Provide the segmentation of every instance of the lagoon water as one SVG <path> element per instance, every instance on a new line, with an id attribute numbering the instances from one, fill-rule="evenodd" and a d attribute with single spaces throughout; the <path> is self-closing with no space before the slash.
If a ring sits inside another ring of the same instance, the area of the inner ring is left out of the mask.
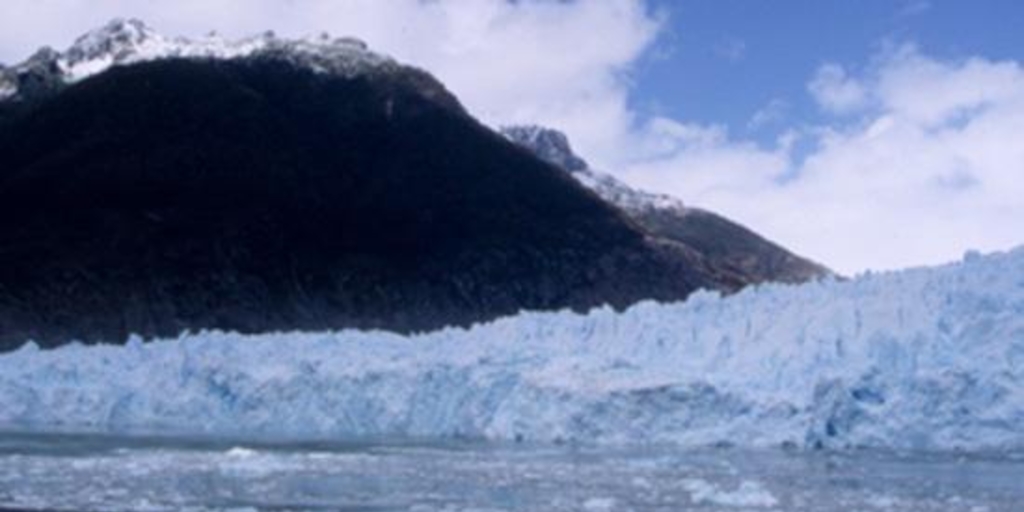
<path id="1" fill-rule="evenodd" d="M 0 509 L 79 511 L 280 510 L 469 511 L 862 511 L 1017 512 L 1024 509 L 1024 456 L 799 451 L 718 449 L 686 450 L 664 446 L 602 447 L 455 442 L 365 441 L 354 442 L 192 438 L 129 435 L 8 432 L 0 435 Z"/>

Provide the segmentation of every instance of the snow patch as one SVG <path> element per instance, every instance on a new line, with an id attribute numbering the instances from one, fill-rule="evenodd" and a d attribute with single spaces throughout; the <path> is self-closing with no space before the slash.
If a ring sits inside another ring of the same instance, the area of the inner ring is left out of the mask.
<path id="1" fill-rule="evenodd" d="M 17 93 L 17 88 L 11 83 L 5 80 L 3 76 L 0 76 L 0 100 L 3 100 L 13 96 Z"/>

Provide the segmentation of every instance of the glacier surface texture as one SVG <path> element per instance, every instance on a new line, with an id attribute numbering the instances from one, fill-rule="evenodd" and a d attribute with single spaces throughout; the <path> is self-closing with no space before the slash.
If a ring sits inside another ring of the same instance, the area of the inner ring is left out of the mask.
<path id="1" fill-rule="evenodd" d="M 964 261 L 941 267 L 862 276 L 849 281 L 828 280 L 801 286 L 763 285 L 726 298 L 702 292 L 679 304 L 642 303 L 622 313 L 600 308 L 584 315 L 567 312 L 523 314 L 467 329 L 451 329 L 408 337 L 380 332 L 275 333 L 260 335 L 208 332 L 119 347 L 72 345 L 46 352 L 31 344 L 0 357 L 0 423 L 12 428 L 152 429 L 192 434 L 259 435 L 322 438 L 396 437 L 457 438 L 597 443 L 673 443 L 685 446 L 877 447 L 916 450 L 1024 450 L 1024 249 L 987 256 L 969 255 Z"/>

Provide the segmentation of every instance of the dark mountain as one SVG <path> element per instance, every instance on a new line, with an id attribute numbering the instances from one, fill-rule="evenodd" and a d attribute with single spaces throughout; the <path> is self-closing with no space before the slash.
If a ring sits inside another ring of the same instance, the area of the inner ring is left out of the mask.
<path id="1" fill-rule="evenodd" d="M 679 300 L 700 286 L 730 290 L 742 285 L 686 245 L 655 238 L 563 172 L 480 125 L 430 75 L 394 63 L 351 72 L 323 72 L 284 48 L 274 48 L 238 59 L 165 59 L 112 68 L 15 109 L 0 129 L 0 348 L 11 348 L 31 338 L 49 347 L 72 339 L 121 341 L 130 333 L 161 337 L 199 328 L 254 331 L 356 327 L 411 331 L 482 321 L 524 309 L 586 308 L 607 303 L 621 308 L 642 299 Z"/>
<path id="2" fill-rule="evenodd" d="M 566 136 L 555 130 L 534 126 L 513 126 L 501 130 L 509 139 L 532 151 L 541 158 L 563 169 L 580 182 L 620 209 L 628 216 L 652 235 L 690 247 L 721 275 L 729 275 L 746 285 L 768 282 L 798 283 L 830 275 L 831 271 L 819 264 L 798 256 L 738 224 L 712 212 L 687 206 L 677 199 L 634 189 L 605 174 L 592 170 L 587 163 L 573 152 Z"/>
<path id="3" fill-rule="evenodd" d="M 280 39 L 271 33 L 233 42 L 213 36 L 197 40 L 165 38 L 138 20 L 116 20 L 83 36 L 63 53 L 44 48 L 23 63 L 0 69 L 0 351 L 33 339 L 46 347 L 77 340 L 120 342 L 131 333 L 170 337 L 184 330 L 225 329 L 247 332 L 302 329 L 377 328 L 406 332 L 483 321 L 522 310 L 583 309 L 607 303 L 619 309 L 644 299 L 679 300 L 700 287 L 730 292 L 763 280 L 797 282 L 827 274 L 827 269 L 802 259 L 730 221 L 670 198 L 635 190 L 590 169 L 559 132 L 533 127 L 509 128 L 502 137 L 476 122 L 441 84 L 426 73 L 369 51 L 361 41 L 345 38 Z"/>
<path id="4" fill-rule="evenodd" d="M 646 210 L 632 212 L 631 216 L 643 227 L 656 236 L 689 245 L 708 261 L 714 262 L 717 271 L 736 275 L 745 285 L 772 282 L 796 284 L 833 275 L 831 271 L 822 265 L 796 255 L 739 224 L 712 212 L 696 208 L 688 208 L 683 213 L 670 209 L 654 208 Z"/>

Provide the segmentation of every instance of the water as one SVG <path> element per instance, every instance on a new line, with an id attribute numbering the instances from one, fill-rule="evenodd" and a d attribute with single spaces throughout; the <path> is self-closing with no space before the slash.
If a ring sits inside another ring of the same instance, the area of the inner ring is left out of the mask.
<path id="1" fill-rule="evenodd" d="M 50 433 L 0 433 L 0 509 L 123 511 L 205 510 L 474 511 L 865 511 L 1018 512 L 1024 509 L 1024 457 L 975 456 L 720 450 L 686 451 L 665 447 L 615 448 L 503 445 L 463 442 L 440 443 L 397 441 L 357 442 L 299 442 Z"/>

